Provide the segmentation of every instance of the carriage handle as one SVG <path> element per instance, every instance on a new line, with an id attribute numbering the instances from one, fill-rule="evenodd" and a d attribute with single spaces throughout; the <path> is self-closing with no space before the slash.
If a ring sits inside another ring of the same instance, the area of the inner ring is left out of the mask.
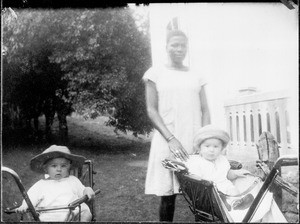
<path id="1" fill-rule="evenodd" d="M 53 210 L 57 210 L 68 209 L 73 210 L 78 206 L 83 203 L 87 201 L 88 197 L 89 196 L 85 195 L 80 198 L 75 200 L 66 206 L 61 206 L 43 207 L 38 207 L 34 210 L 37 212 L 49 211 Z M 8 208 L 7 208 L 3 211 L 8 214 L 16 213 L 15 209 L 19 207 L 19 205 L 16 206 Z M 95 195 L 99 194 L 101 192 L 100 189 L 98 189 L 95 191 Z"/>
<path id="2" fill-rule="evenodd" d="M 263 184 L 261 188 L 256 197 L 252 203 L 242 222 L 250 222 L 253 217 L 264 197 L 271 185 L 276 179 L 278 176 L 279 172 L 279 168 L 282 166 L 287 166 L 298 165 L 298 160 L 296 156 L 294 155 L 286 155 L 278 158 Z"/>
<path id="3" fill-rule="evenodd" d="M 31 202 L 25 189 L 18 174 L 13 170 L 7 167 L 1 166 L 1 170 L 10 174 L 13 178 L 17 184 L 22 195 L 28 206 L 33 217 L 35 221 L 40 221 L 39 216 Z M 16 208 L 16 207 L 17 206 L 13 207 Z"/>
<path id="4" fill-rule="evenodd" d="M 282 166 L 295 166 L 299 164 L 296 155 L 286 155 L 279 157 L 275 163 L 274 166 L 274 168 L 278 169 Z"/>

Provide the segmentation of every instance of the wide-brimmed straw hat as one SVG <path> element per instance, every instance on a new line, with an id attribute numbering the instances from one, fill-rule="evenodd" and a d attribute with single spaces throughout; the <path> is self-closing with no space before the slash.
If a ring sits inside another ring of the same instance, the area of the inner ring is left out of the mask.
<path id="1" fill-rule="evenodd" d="M 79 155 L 73 154 L 72 155 L 70 151 L 66 146 L 62 146 L 52 145 L 40 154 L 39 154 L 31 159 L 30 164 L 30 169 L 34 171 L 40 173 L 44 173 L 44 169 L 43 166 L 48 160 L 56 158 L 61 157 L 65 158 L 71 161 L 72 168 L 73 167 L 81 167 L 84 163 L 86 159 L 85 157 Z"/>
<path id="2" fill-rule="evenodd" d="M 193 144 L 194 148 L 198 148 L 206 139 L 215 138 L 220 139 L 223 143 L 223 148 L 225 148 L 230 140 L 230 138 L 229 134 L 225 131 L 216 126 L 212 125 L 208 125 L 199 129 L 195 134 Z"/>

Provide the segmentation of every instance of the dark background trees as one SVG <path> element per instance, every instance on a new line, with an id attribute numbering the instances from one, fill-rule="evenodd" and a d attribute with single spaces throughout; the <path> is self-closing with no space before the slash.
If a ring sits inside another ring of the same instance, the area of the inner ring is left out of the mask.
<path id="1" fill-rule="evenodd" d="M 144 19 L 142 23 L 136 23 L 137 16 L 133 10 L 127 7 L 125 8 L 95 9 L 66 9 L 32 10 L 24 9 L 15 11 L 17 18 L 12 18 L 10 13 L 3 13 L 2 17 L 3 23 L 3 47 L 5 51 L 3 55 L 3 126 L 5 131 L 18 128 L 27 130 L 26 133 L 35 135 L 38 129 L 38 117 L 42 115 L 46 116 L 46 136 L 51 137 L 51 126 L 55 112 L 60 122 L 61 137 L 67 137 L 67 127 L 66 118 L 73 110 L 89 118 L 94 118 L 103 114 L 109 114 L 110 118 L 107 124 L 113 126 L 122 131 L 130 130 L 135 134 L 145 134 L 151 132 L 151 126 L 146 114 L 144 99 L 144 87 L 141 79 L 143 74 L 151 64 L 149 30 L 148 21 Z"/>

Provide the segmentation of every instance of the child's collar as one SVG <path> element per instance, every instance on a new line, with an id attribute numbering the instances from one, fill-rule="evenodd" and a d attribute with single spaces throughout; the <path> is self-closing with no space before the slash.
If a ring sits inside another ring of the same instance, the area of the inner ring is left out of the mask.
<path id="1" fill-rule="evenodd" d="M 55 180 L 53 179 L 48 179 L 51 177 L 47 174 L 44 174 L 44 180 Z M 69 176 L 62 178 L 56 181 L 59 181 L 67 178 L 71 176 L 70 174 Z"/>

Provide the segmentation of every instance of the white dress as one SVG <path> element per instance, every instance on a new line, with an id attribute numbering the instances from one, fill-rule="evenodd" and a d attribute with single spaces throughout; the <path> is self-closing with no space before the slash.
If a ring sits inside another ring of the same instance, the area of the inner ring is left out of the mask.
<path id="1" fill-rule="evenodd" d="M 71 202 L 83 196 L 83 192 L 85 187 L 80 181 L 77 177 L 71 175 L 67 177 L 59 180 L 42 179 L 35 183 L 28 191 L 28 195 L 34 207 L 44 207 L 48 208 L 54 206 L 67 206 Z M 65 221 L 69 212 L 69 209 L 62 209 L 60 210 L 54 210 L 45 212 L 41 212 L 39 217 L 41 221 L 46 222 L 46 221 L 53 222 L 60 222 Z M 88 206 L 84 202 L 81 206 L 81 210 L 89 210 Z M 78 212 L 78 207 L 73 211 L 76 215 Z"/>
<path id="2" fill-rule="evenodd" d="M 228 171 L 230 170 L 230 164 L 226 157 L 222 155 L 218 155 L 220 156 L 213 162 L 205 159 L 199 155 L 191 155 L 189 159 L 185 164 L 191 174 L 194 174 L 205 180 L 213 181 L 216 185 L 219 191 L 223 192 L 225 195 L 229 189 L 234 188 L 234 187 L 233 183 L 229 180 L 227 178 Z"/>
<path id="3" fill-rule="evenodd" d="M 145 80 L 150 80 L 155 83 L 158 93 L 158 110 L 165 124 L 170 131 L 182 144 L 185 149 L 189 154 L 193 153 L 193 138 L 197 130 L 202 126 L 201 121 L 202 114 L 201 113 L 200 91 L 202 86 L 206 84 L 204 78 L 198 73 L 194 71 L 181 71 L 169 69 L 165 67 L 151 67 L 145 74 L 143 78 Z M 158 196 L 163 196 L 172 195 L 178 193 L 179 185 L 177 180 L 172 172 L 162 166 L 161 161 L 172 156 L 166 141 L 160 133 L 156 130 L 155 130 L 151 144 L 146 180 L 145 189 L 145 194 L 154 194 Z"/>

